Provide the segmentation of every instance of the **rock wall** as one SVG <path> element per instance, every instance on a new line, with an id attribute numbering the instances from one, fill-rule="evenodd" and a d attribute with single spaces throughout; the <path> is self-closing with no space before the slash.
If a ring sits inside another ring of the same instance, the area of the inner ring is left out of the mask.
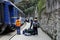
<path id="1" fill-rule="evenodd" d="M 54 13 L 49 14 L 45 13 L 42 12 L 41 15 L 40 25 L 43 30 L 49 34 L 52 38 L 53 39 L 55 39 L 57 34 L 56 35 L 57 31 L 57 23 L 56 18 L 57 20 L 56 14 L 57 16 L 56 12 Z"/>
<path id="2" fill-rule="evenodd" d="M 42 29 L 51 36 L 53 40 L 60 40 L 60 1 L 58 0 L 47 0 L 46 3 L 46 14 L 44 9 L 41 14 L 40 24 Z"/>

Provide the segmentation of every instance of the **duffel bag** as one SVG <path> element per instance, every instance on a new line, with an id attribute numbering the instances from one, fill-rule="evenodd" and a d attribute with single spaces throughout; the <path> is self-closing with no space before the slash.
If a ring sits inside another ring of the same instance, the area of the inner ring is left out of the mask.
<path id="1" fill-rule="evenodd" d="M 33 29 L 29 28 L 28 31 L 28 33 L 32 33 L 33 31 Z"/>
<path id="2" fill-rule="evenodd" d="M 27 36 L 31 36 L 31 33 L 25 32 L 24 35 Z"/>
<path id="3" fill-rule="evenodd" d="M 23 32 L 24 35 L 27 31 L 28 32 L 26 28 Z"/>
<path id="4" fill-rule="evenodd" d="M 23 32 L 24 35 L 27 36 L 31 36 L 31 32 L 30 34 L 26 28 Z"/>

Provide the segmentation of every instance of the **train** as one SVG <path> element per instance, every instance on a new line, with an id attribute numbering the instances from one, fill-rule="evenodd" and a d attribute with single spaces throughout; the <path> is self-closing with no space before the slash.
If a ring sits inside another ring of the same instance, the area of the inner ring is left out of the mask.
<path id="1" fill-rule="evenodd" d="M 4 1 L 0 3 L 0 34 L 4 33 L 5 31 L 9 32 L 7 31 L 14 31 L 15 26 L 15 22 L 17 18 L 17 17 L 21 17 L 23 21 L 21 22 L 24 23 L 25 17 L 25 15 L 21 9 L 20 9 L 11 2 L 9 1 Z"/>

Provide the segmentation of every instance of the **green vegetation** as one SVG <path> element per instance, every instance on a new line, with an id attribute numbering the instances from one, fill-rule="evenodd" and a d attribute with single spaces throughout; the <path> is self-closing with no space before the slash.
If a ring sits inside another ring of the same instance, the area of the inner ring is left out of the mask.
<path id="1" fill-rule="evenodd" d="M 22 2 L 21 2 L 17 5 L 20 9 L 24 10 L 23 11 L 26 15 L 30 14 L 31 15 L 34 11 L 37 4 L 38 0 L 22 0 Z"/>
<path id="2" fill-rule="evenodd" d="M 22 10 L 23 10 L 23 11 L 27 16 L 29 14 L 30 16 L 33 12 L 34 14 L 34 12 L 36 8 L 37 5 L 39 15 L 45 7 L 45 4 L 46 0 L 22 0 L 22 2 L 19 2 L 17 6 Z"/>
<path id="3" fill-rule="evenodd" d="M 46 6 L 46 0 L 39 0 L 37 6 L 39 18 L 40 19 L 41 12 L 44 10 L 45 10 Z"/>
<path id="4" fill-rule="evenodd" d="M 40 13 L 42 9 L 45 8 L 46 2 L 46 0 L 39 0 L 37 6 L 38 6 L 38 10 Z"/>

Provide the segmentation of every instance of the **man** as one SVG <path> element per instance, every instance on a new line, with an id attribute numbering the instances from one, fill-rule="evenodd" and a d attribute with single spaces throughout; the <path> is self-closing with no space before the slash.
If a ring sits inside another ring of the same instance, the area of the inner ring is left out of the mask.
<path id="1" fill-rule="evenodd" d="M 21 19 L 20 21 L 18 17 L 15 23 L 17 31 L 17 34 L 21 34 L 20 31 L 21 23 Z"/>
<path id="2" fill-rule="evenodd" d="M 33 20 L 31 18 L 31 23 L 30 28 L 31 28 L 33 24 Z"/>
<path id="3" fill-rule="evenodd" d="M 34 34 L 37 35 L 38 35 L 38 28 L 37 30 L 38 26 L 38 21 L 36 16 L 33 22 L 33 26 Z"/>

